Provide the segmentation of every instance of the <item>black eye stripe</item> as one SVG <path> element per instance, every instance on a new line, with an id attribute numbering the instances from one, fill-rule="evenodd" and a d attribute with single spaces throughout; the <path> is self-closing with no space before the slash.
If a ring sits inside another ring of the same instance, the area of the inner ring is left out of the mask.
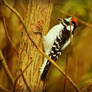
<path id="1" fill-rule="evenodd" d="M 64 21 L 66 25 L 70 25 L 71 24 L 64 19 Z"/>

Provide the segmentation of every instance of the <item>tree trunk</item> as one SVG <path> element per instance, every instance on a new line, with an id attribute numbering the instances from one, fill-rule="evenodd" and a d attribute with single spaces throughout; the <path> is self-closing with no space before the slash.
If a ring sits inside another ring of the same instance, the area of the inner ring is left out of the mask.
<path id="1" fill-rule="evenodd" d="M 40 68 L 43 61 L 43 57 L 41 53 L 39 51 L 33 44 L 29 39 L 25 32 L 22 33 L 22 38 L 19 49 L 19 55 L 20 61 L 19 59 L 18 65 L 19 65 L 17 74 L 19 74 L 20 69 L 21 70 L 23 71 L 26 66 L 31 62 L 31 64 L 28 68 L 24 73 L 23 75 L 24 79 L 21 77 L 18 81 L 16 87 L 16 91 L 19 92 L 19 91 L 22 92 L 28 92 L 28 88 L 26 87 L 27 85 L 23 82 L 26 81 L 31 90 L 31 92 L 42 92 L 43 90 L 43 83 L 40 79 Z M 29 33 L 32 38 L 41 49 L 42 47 L 42 36 L 39 34 L 33 33 L 36 31 L 42 31 L 43 34 L 46 34 L 48 30 L 50 22 L 50 19 L 53 7 L 53 2 L 50 0 L 29 0 L 28 7 L 27 16 L 26 14 L 25 22 L 27 27 L 29 31 Z"/>

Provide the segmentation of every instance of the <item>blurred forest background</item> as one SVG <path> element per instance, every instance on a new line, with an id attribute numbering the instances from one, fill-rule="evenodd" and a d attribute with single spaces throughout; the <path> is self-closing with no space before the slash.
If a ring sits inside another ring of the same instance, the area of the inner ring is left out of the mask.
<path id="1" fill-rule="evenodd" d="M 59 23 L 58 18 L 63 18 L 67 16 L 75 16 L 78 22 L 78 26 L 75 33 L 74 37 L 71 43 L 66 49 L 63 53 L 62 55 L 57 62 L 57 63 L 66 73 L 66 74 L 70 76 L 71 78 L 81 91 L 79 92 L 92 92 L 92 41 L 92 0 L 49 0 L 51 4 L 50 3 L 50 8 L 48 5 L 47 7 L 49 11 L 48 16 L 50 18 L 45 19 L 46 25 L 42 25 L 45 30 L 44 34 L 46 34 L 49 29 L 58 23 Z M 19 49 L 20 48 L 21 48 L 20 44 L 21 44 L 22 37 L 24 30 L 23 24 L 22 24 L 17 16 L 7 7 L 3 4 L 2 0 L 0 0 L 0 59 L 0 92 L 12 92 L 9 90 L 13 90 L 14 89 L 11 82 L 14 82 L 14 80 L 12 77 L 12 76 L 15 78 L 20 72 L 18 71 L 17 67 L 19 67 L 19 63 L 18 62 L 20 57 L 18 57 Z M 50 70 L 47 77 L 45 87 L 46 92 L 77 92 L 75 89 L 66 79 L 55 67 L 51 66 Z M 33 0 L 7 0 L 8 3 L 18 11 L 23 18 L 24 20 L 29 21 L 26 19 L 28 15 L 33 17 L 29 20 L 31 21 L 35 20 L 34 21 L 36 24 L 36 20 L 35 17 L 39 18 L 38 15 L 44 19 L 44 17 L 42 16 L 46 16 L 47 13 L 44 14 L 46 15 L 41 16 L 40 13 L 35 14 L 35 16 L 29 15 L 26 14 L 28 9 L 29 1 L 31 1 Z M 34 74 L 34 79 L 32 80 L 32 75 L 30 72 L 29 74 L 31 77 L 31 78 L 29 77 L 26 78 L 26 72 L 24 76 L 23 76 L 24 78 L 25 76 L 24 81 L 26 80 L 28 83 L 28 85 L 27 84 L 25 81 L 27 88 L 30 84 L 32 89 L 33 85 L 35 89 L 37 81 L 38 80 L 34 80 L 37 75 L 38 74 L 35 75 L 36 66 L 39 65 L 39 68 L 38 66 L 37 71 L 39 71 L 42 62 L 41 60 L 43 59 L 40 59 L 41 62 L 36 63 L 35 68 L 33 67 L 27 70 Z M 40 43 L 38 42 L 41 37 L 40 35 L 35 36 L 32 32 L 32 36 L 38 45 Z M 41 0 L 37 0 L 37 3 L 35 4 L 39 4 L 40 1 L 41 3 Z M 36 13 L 38 10 L 36 11 L 36 8 L 32 8 L 34 12 L 35 11 Z M 42 41 L 41 44 L 39 45 L 42 49 Z M 10 71 L 8 71 L 7 70 L 7 65 L 8 67 Z M 45 3 L 46 4 L 45 2 L 42 7 L 45 7 Z M 27 21 L 25 25 L 29 25 Z M 30 90 L 27 92 L 36 92 L 34 91 L 30 91 Z M 3 60 L 7 63 L 2 62 L 2 58 Z M 39 57 L 43 58 L 42 57 L 41 54 Z M 36 2 L 36 0 L 35 0 L 32 2 Z M 33 72 L 31 71 L 30 70 L 30 69 L 34 71 Z M 37 92 L 43 92 L 41 91 L 43 90 L 39 91 Z M 38 50 L 34 50 L 35 52 Z M 22 91 L 18 91 L 16 92 L 20 92 Z M 28 78 L 30 78 L 31 79 L 26 79 Z M 24 47 L 23 51 L 25 49 Z M 39 53 L 39 52 L 40 51 L 36 52 Z M 42 85 L 42 84 L 43 83 L 39 84 Z M 18 86 L 17 84 L 17 86 L 16 89 Z M 16 73 L 17 71 L 17 75 Z"/>

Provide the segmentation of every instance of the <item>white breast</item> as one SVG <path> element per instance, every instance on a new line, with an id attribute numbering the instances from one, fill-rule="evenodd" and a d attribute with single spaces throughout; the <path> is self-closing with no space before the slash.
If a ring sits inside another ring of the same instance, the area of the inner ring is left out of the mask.
<path id="1" fill-rule="evenodd" d="M 43 41 L 44 47 L 45 52 L 48 53 L 49 53 L 49 52 L 51 49 L 53 45 L 55 40 L 56 40 L 56 37 L 58 37 L 60 32 L 64 27 L 62 24 L 57 24 L 59 25 L 54 26 L 48 33 L 45 37 L 44 35 Z"/>
<path id="2" fill-rule="evenodd" d="M 58 37 L 60 32 L 64 27 L 63 28 L 62 24 L 57 24 L 59 25 L 54 26 L 48 33 L 47 35 L 43 37 L 43 41 L 44 49 L 46 54 L 49 55 L 52 47 L 56 39 L 56 37 Z M 47 63 L 47 58 L 44 58 L 44 61 L 41 68 L 40 69 L 40 73 L 42 74 Z"/>

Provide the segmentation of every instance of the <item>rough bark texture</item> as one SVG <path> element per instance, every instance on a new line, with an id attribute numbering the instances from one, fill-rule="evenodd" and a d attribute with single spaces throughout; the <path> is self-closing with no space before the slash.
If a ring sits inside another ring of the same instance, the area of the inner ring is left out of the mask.
<path id="1" fill-rule="evenodd" d="M 43 56 L 42 55 L 39 51 L 33 44 L 29 39 L 24 31 L 22 35 L 22 40 L 20 44 L 19 53 L 19 55 L 20 59 L 18 63 L 19 67 L 18 68 L 22 70 L 31 62 L 32 62 L 29 68 L 25 71 L 24 76 L 25 79 L 27 83 L 31 90 L 31 92 L 42 92 L 43 90 L 43 84 L 41 80 L 40 79 L 40 71 L 39 71 L 43 60 Z M 34 31 L 42 31 L 44 35 L 46 33 L 47 33 L 49 27 L 51 14 L 52 13 L 53 3 L 51 0 L 29 0 L 28 7 L 27 15 L 25 19 L 25 22 L 29 31 L 29 35 L 30 34 L 32 38 L 41 49 L 42 47 L 42 36 L 39 34 L 34 33 Z M 18 82 L 16 87 L 16 91 L 19 92 L 19 91 L 22 92 L 28 92 L 28 89 L 25 84 L 22 77 L 21 77 Z"/>

